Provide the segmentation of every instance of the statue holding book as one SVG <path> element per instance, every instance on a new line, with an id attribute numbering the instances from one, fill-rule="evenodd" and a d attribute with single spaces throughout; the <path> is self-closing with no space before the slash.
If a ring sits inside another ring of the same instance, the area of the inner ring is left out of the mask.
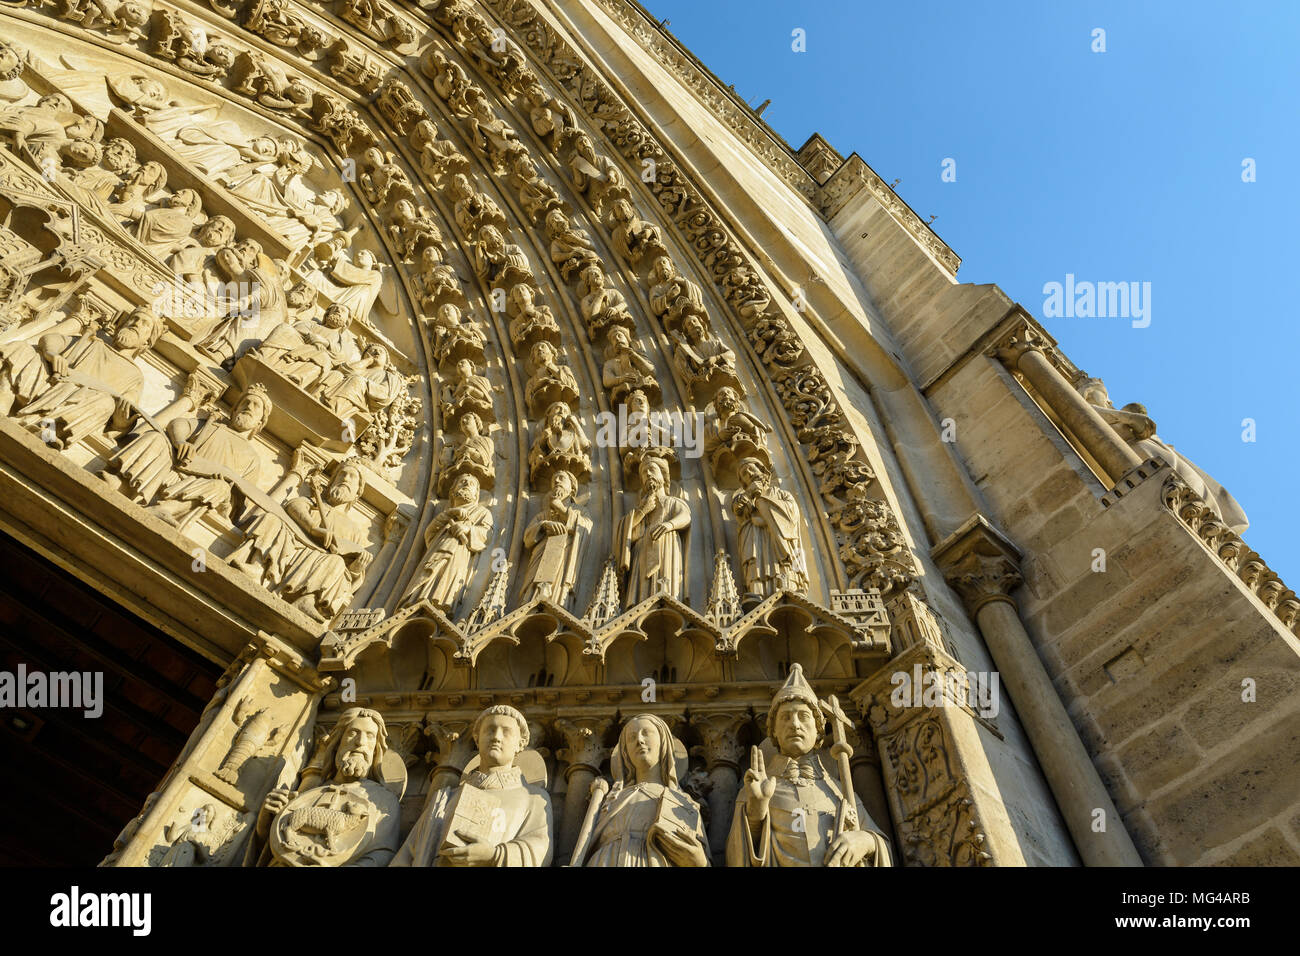
<path id="1" fill-rule="evenodd" d="M 528 722 L 518 710 L 507 705 L 494 705 L 481 712 L 471 729 L 479 755 L 468 764 L 459 784 L 432 792 L 417 822 L 390 866 L 475 866 L 548 867 L 552 854 L 552 810 L 543 767 L 535 752 L 526 750 L 529 740 Z"/>

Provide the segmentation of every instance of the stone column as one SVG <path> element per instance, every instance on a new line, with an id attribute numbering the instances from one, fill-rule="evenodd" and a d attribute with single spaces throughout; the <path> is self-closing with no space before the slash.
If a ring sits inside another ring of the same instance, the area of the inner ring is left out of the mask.
<path id="1" fill-rule="evenodd" d="M 1033 330 L 1025 328 L 1007 343 L 995 349 L 995 355 L 1013 371 L 1019 372 L 1108 475 L 1113 485 L 1125 474 L 1142 464 L 1142 460 L 1050 361 L 1043 351 L 1045 344 Z"/>
<path id="2" fill-rule="evenodd" d="M 725 856 L 725 848 L 739 786 L 739 771 L 745 753 L 739 738 L 740 732 L 749 719 L 748 712 L 718 712 L 696 712 L 691 715 L 691 722 L 698 732 L 703 743 L 695 749 L 704 759 L 711 787 L 708 796 L 710 815 L 708 833 L 711 852 L 715 861 L 722 861 Z"/>
<path id="3" fill-rule="evenodd" d="M 430 775 L 428 790 L 430 796 L 438 790 L 458 783 L 466 765 L 476 754 L 475 743 L 470 733 L 472 721 L 429 721 L 424 732 L 436 746 L 436 763 Z"/>
<path id="4" fill-rule="evenodd" d="M 608 718 L 583 716 L 579 717 L 561 717 L 555 721 L 555 727 L 563 736 L 565 746 L 557 755 L 567 763 L 565 775 L 567 789 L 561 819 L 557 829 L 557 845 L 555 859 L 558 864 L 566 864 L 572 852 L 586 812 L 590 785 L 599 773 L 600 765 L 608 753 L 603 738 L 613 722 Z"/>
<path id="5" fill-rule="evenodd" d="M 851 772 L 855 793 L 860 799 L 875 824 L 894 840 L 894 825 L 883 783 L 880 761 L 869 725 L 854 723 L 858 739 L 853 743 L 854 753 L 850 761 Z M 897 845 L 894 849 L 897 858 Z"/>
<path id="6" fill-rule="evenodd" d="M 1001 684 L 1009 694 L 1075 844 L 1086 866 L 1143 866 L 1142 861 L 1019 616 L 1017 607 L 1010 593 L 1023 583 L 1018 567 L 1019 551 L 978 514 L 947 540 L 936 547 L 932 553 L 948 581 L 962 597 L 999 670 Z M 1100 832 L 1095 828 L 1099 810 L 1105 829 Z"/>

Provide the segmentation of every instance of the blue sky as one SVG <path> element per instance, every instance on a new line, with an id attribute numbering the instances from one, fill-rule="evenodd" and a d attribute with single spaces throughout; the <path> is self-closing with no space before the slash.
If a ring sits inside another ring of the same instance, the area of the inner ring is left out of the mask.
<path id="1" fill-rule="evenodd" d="M 923 217 L 962 259 L 959 280 L 996 283 L 1046 325 L 1076 365 L 1105 380 L 1113 403 L 1143 402 L 1164 439 L 1220 481 L 1243 506 L 1252 523 L 1244 538 L 1292 588 L 1300 588 L 1296 482 L 1300 319 L 1291 299 L 1293 278 L 1300 270 L 1300 168 L 1300 3 L 1101 2 L 772 2 L 768 0 L 647 0 L 646 5 L 703 63 L 753 105 L 773 99 L 763 118 L 794 147 L 818 131 L 845 156 L 856 150 Z M 1063 282 L 1068 272 L 1079 280 L 1151 282 L 1150 325 L 1137 329 L 1125 318 L 1044 318 L 1044 283 Z M 943 159 L 956 160 L 956 182 L 940 181 Z M 1256 182 L 1242 182 L 1243 159 L 1255 160 Z M 806 52 L 792 51 L 794 29 L 805 30 Z M 1092 52 L 1096 28 L 1105 29 L 1105 53 Z M 1255 421 L 1255 442 L 1243 441 L 1243 419 Z"/>

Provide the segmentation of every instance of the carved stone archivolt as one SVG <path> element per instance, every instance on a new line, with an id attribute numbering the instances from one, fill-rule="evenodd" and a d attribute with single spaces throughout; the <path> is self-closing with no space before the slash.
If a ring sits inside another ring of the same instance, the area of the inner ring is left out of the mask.
<path id="1" fill-rule="evenodd" d="M 280 699 L 264 687 L 223 703 L 185 775 L 141 821 L 153 856 L 168 863 L 368 864 L 623 865 L 785 864 L 791 808 L 815 789 L 820 841 L 806 864 L 882 862 L 891 840 L 853 799 L 843 715 L 833 703 L 890 654 L 885 599 L 908 593 L 917 574 L 902 529 L 835 394 L 791 325 L 788 296 L 765 282 L 749 253 L 648 129 L 534 8 L 522 0 L 395 6 L 370 0 L 211 2 L 213 18 L 156 5 L 150 17 L 92 7 L 50 21 L 78 43 L 67 64 L 23 60 L 20 91 L 0 107 L 0 414 L 122 492 L 110 502 L 229 566 L 270 608 L 316 626 L 319 665 L 253 664 L 298 688 Z M 772 777 L 753 755 L 771 689 L 789 679 L 824 739 L 766 741 Z M 131 69 L 107 76 L 86 34 L 130 52 Z M 778 777 L 781 797 L 760 813 L 764 782 Z M 811 199 L 816 184 L 770 153 Z M 323 700 L 331 680 L 355 680 L 348 695 Z M 624 421 L 606 441 L 597 415 Z M 940 802 L 904 817 L 914 830 Z M 742 775 L 759 790 L 738 804 Z M 887 772 L 903 759 L 880 745 Z M 489 821 L 465 839 L 460 823 Z M 258 762 L 283 757 L 274 775 Z"/>

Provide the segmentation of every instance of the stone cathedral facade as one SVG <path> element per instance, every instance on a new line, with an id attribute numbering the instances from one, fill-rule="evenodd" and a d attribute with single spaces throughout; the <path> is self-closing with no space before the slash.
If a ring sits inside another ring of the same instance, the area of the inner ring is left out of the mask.
<path id="1" fill-rule="evenodd" d="M 105 865 L 864 865 L 971 866 L 1285 863 L 1300 860 L 1297 596 L 1240 537 L 1247 519 L 1228 493 L 1160 439 L 1141 405 L 1120 406 L 999 288 L 960 283 L 957 257 L 865 163 L 815 136 L 795 151 L 630 0 L 4 0 L 0 10 L 0 520 L 17 582 L 6 586 L 6 665 L 53 671 L 83 658 L 107 673 L 103 724 L 37 708 L 4 708 L 7 751 L 44 761 L 25 798 Z"/>

